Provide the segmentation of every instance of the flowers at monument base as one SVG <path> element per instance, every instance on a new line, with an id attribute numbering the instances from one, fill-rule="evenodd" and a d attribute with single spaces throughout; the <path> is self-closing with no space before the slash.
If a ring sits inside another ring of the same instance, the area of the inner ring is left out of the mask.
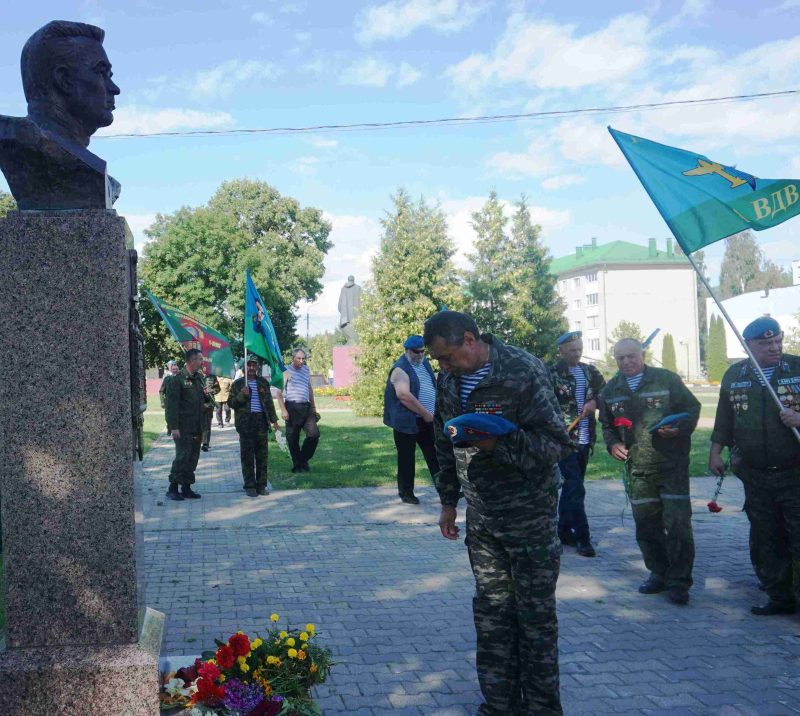
<path id="1" fill-rule="evenodd" d="M 206 652 L 190 666 L 164 676 L 160 696 L 161 710 L 179 716 L 317 716 L 322 713 L 310 695 L 310 688 L 325 681 L 333 664 L 330 650 L 317 643 L 315 624 L 309 623 L 303 628 L 278 628 L 279 615 L 273 613 L 270 617 L 273 626 L 266 635 L 252 637 L 240 631 L 230 636 L 226 642 L 216 640 L 216 650 Z"/>

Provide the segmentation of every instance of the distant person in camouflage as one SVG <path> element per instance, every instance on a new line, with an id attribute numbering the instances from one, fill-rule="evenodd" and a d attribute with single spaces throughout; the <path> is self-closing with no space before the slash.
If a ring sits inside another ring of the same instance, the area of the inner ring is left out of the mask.
<path id="1" fill-rule="evenodd" d="M 195 472 L 199 458 L 205 408 L 207 401 L 201 369 L 203 358 L 202 353 L 195 348 L 186 352 L 184 368 L 168 384 L 166 392 L 166 415 L 168 428 L 175 443 L 176 454 L 169 477 L 168 499 L 180 501 L 186 498 L 197 499 L 202 496 L 192 490 L 191 486 L 195 481 Z"/>
<path id="2" fill-rule="evenodd" d="M 457 540 L 456 509 L 462 489 L 466 500 L 466 542 L 476 584 L 473 609 L 477 638 L 477 672 L 484 700 L 477 713 L 483 716 L 562 715 L 559 690 L 558 641 L 555 589 L 559 570 L 560 552 L 556 529 L 558 482 L 556 463 L 573 448 L 555 399 L 549 373 L 540 360 L 515 347 L 507 346 L 490 334 L 481 335 L 473 319 L 462 313 L 443 310 L 425 321 L 424 342 L 431 358 L 437 360 L 444 373 L 437 396 L 434 423 L 439 470 L 434 479 L 441 503 L 440 530 L 445 539 Z M 511 434 L 478 442 L 468 447 L 455 446 L 443 429 L 444 423 L 467 412 L 501 416 L 518 426 Z"/>
<path id="3" fill-rule="evenodd" d="M 591 541 L 588 521 L 585 511 L 585 491 L 584 480 L 589 458 L 593 450 L 596 434 L 596 421 L 597 397 L 605 384 L 604 378 L 594 366 L 580 361 L 583 349 L 581 331 L 563 333 L 556 341 L 559 358 L 550 368 L 556 396 L 575 448 L 574 452 L 558 463 L 563 480 L 558 509 L 558 532 L 561 543 L 570 546 L 575 546 L 577 554 L 587 557 L 593 557 L 597 554 Z"/>
<path id="4" fill-rule="evenodd" d="M 600 393 L 600 419 L 607 448 L 613 458 L 630 464 L 630 500 L 636 528 L 636 538 L 650 576 L 638 589 L 641 594 L 654 594 L 668 590 L 668 598 L 674 605 L 688 604 L 695 551 L 691 523 L 691 507 L 689 491 L 689 471 L 691 436 L 698 422 L 701 404 L 676 374 L 668 370 L 645 365 L 643 348 L 639 340 L 627 337 L 614 345 L 614 354 L 619 370 Z M 663 418 L 685 412 L 686 417 L 677 423 L 650 431 Z M 619 418 L 629 419 L 633 426 L 623 432 L 614 422 Z"/>
<path id="5" fill-rule="evenodd" d="M 777 321 L 768 317 L 762 317 L 747 325 L 742 334 L 755 358 L 784 407 L 780 411 L 749 360 L 739 361 L 727 370 L 722 380 L 709 458 L 709 468 L 714 475 L 725 475 L 725 464 L 721 454 L 723 447 L 730 447 L 730 469 L 743 483 L 745 494 L 745 508 L 750 524 L 750 553 L 752 564 L 769 598 L 766 604 L 750 608 L 753 614 L 763 616 L 795 613 L 798 595 L 795 591 L 800 563 L 800 445 L 790 428 L 800 428 L 800 357 L 783 353 L 783 334 Z"/>
<path id="6" fill-rule="evenodd" d="M 247 376 L 235 380 L 231 388 L 229 403 L 234 410 L 234 419 L 240 442 L 240 460 L 246 494 L 251 497 L 268 494 L 268 455 L 269 425 L 274 431 L 278 430 L 277 416 L 271 394 L 269 381 L 260 375 L 260 358 L 249 353 L 246 366 Z"/>
<path id="7" fill-rule="evenodd" d="M 204 414 L 204 420 L 201 444 L 201 451 L 208 452 L 210 445 L 210 440 L 212 421 L 216 406 L 215 396 L 220 390 L 217 376 L 211 373 L 211 365 L 205 362 L 202 369 L 204 378 L 204 388 L 206 396 L 206 406 Z"/>
<path id="8" fill-rule="evenodd" d="M 229 376 L 218 376 L 217 381 L 220 391 L 215 395 L 216 411 L 216 417 L 217 427 L 223 428 L 223 409 L 225 414 L 225 424 L 230 423 L 231 417 L 231 409 L 228 403 L 230 395 L 230 391 L 233 381 Z"/>
<path id="9" fill-rule="evenodd" d="M 161 408 L 165 410 L 166 404 L 166 392 L 168 384 L 171 378 L 179 373 L 180 369 L 176 361 L 175 360 L 171 360 L 166 363 L 167 371 L 162 380 L 162 383 L 159 390 L 159 396 Z M 171 436 L 171 432 L 167 425 L 167 434 Z"/>

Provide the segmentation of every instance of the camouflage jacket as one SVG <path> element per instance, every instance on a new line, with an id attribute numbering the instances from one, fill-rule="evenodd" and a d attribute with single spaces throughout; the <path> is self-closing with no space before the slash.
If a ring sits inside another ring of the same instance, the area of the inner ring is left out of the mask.
<path id="1" fill-rule="evenodd" d="M 608 382 L 601 392 L 599 404 L 604 440 L 609 451 L 614 444 L 622 442 L 630 449 L 633 470 L 666 469 L 688 465 L 691 442 L 691 433 L 695 430 L 699 417 L 701 404 L 685 385 L 677 374 L 665 369 L 645 366 L 644 374 L 637 390 L 632 392 L 625 377 L 619 372 Z M 649 428 L 667 415 L 685 412 L 690 415 L 677 425 L 679 432 L 675 438 L 665 438 L 649 432 Z M 625 431 L 624 439 L 620 428 L 614 426 L 615 418 L 626 418 L 633 423 L 633 427 Z"/>
<path id="2" fill-rule="evenodd" d="M 569 368 L 562 359 L 551 365 L 550 370 L 556 397 L 560 406 L 565 424 L 569 425 L 578 417 L 579 411 L 576 394 L 576 381 Z M 582 369 L 586 382 L 586 390 L 584 403 L 598 398 L 600 392 L 605 385 L 605 380 L 598 370 L 592 365 L 583 363 L 577 365 Z M 595 415 L 589 416 L 589 444 L 593 445 L 596 438 L 596 424 Z M 573 441 L 577 443 L 579 435 L 577 427 L 571 434 Z"/>
<path id="3" fill-rule="evenodd" d="M 509 500 L 513 501 L 520 490 L 528 495 L 555 487 L 558 480 L 554 465 L 572 450 L 572 444 L 564 426 L 547 369 L 541 361 L 521 349 L 506 345 L 490 334 L 483 334 L 480 339 L 489 345 L 490 373 L 472 390 L 466 409 L 462 409 L 459 391 L 460 383 L 458 376 L 447 374 L 439 381 L 434 422 L 437 454 L 441 470 L 433 477 L 443 506 L 456 506 L 459 498 L 460 484 L 452 441 L 443 431 L 443 423 L 458 415 L 471 412 L 497 414 L 515 423 L 520 429 L 499 439 L 491 452 L 478 450 L 470 460 L 467 468 L 469 479 L 484 503 L 497 505 Z"/>
<path id="4" fill-rule="evenodd" d="M 234 411 L 234 423 L 237 429 L 243 426 L 250 413 L 250 397 L 243 394 L 242 390 L 246 385 L 245 378 L 238 378 L 232 383 L 228 404 Z M 269 423 L 274 425 L 278 420 L 270 388 L 269 381 L 259 375 L 256 379 L 259 397 Z"/>
<path id="5" fill-rule="evenodd" d="M 713 442 L 735 448 L 736 453 L 749 467 L 757 469 L 793 467 L 800 464 L 800 445 L 790 430 L 781 422 L 777 407 L 748 360 L 744 360 L 733 365 L 726 371 L 721 384 L 714 428 L 711 438 Z M 784 353 L 769 382 L 778 395 L 784 407 L 800 412 L 800 357 Z"/>
<path id="6" fill-rule="evenodd" d="M 216 375 L 204 375 L 204 386 L 206 398 L 205 406 L 206 410 L 213 410 L 216 404 L 215 395 L 220 392 L 220 387 L 218 379 Z"/>
<path id="7" fill-rule="evenodd" d="M 190 374 L 185 367 L 168 381 L 166 392 L 166 402 L 165 409 L 167 426 L 171 431 L 176 429 L 189 434 L 198 434 L 202 432 L 203 414 L 206 403 L 206 399 L 203 374 L 197 372 Z"/>

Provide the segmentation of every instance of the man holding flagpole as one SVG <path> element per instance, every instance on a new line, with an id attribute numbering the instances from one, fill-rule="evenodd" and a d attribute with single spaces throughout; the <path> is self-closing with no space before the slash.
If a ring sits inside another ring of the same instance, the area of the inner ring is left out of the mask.
<path id="1" fill-rule="evenodd" d="M 766 616 L 795 613 L 798 595 L 794 593 L 793 574 L 800 563 L 800 444 L 791 436 L 790 427 L 800 427 L 800 357 L 783 353 L 783 334 L 777 321 L 769 317 L 761 317 L 750 323 L 743 331 L 743 336 L 769 383 L 778 395 L 783 406 L 780 411 L 770 398 L 767 388 L 747 359 L 729 367 L 722 380 L 709 458 L 709 468 L 713 475 L 724 476 L 725 464 L 721 454 L 723 447 L 730 447 L 730 470 L 742 481 L 745 492 L 745 508 L 750 524 L 750 550 L 751 562 L 768 595 L 768 603 L 750 608 L 753 615 Z"/>

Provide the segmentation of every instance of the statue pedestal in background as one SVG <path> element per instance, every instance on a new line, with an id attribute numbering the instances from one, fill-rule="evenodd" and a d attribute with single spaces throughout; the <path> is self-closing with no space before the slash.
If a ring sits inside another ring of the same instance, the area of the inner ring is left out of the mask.
<path id="1" fill-rule="evenodd" d="M 112 210 L 99 210 L 12 212 L 0 222 L 0 363 L 11 380 L 0 381 L 0 481 L 5 582 L 6 646 L 0 653 L 0 712 L 5 716 L 80 716 L 102 715 L 155 716 L 160 712 L 158 663 L 164 614 L 152 613 L 140 619 L 143 588 L 137 589 L 136 547 L 129 333 L 129 279 L 126 222 Z"/>
<path id="2" fill-rule="evenodd" d="M 346 388 L 352 386 L 355 382 L 357 371 L 354 360 L 355 356 L 358 351 L 358 347 L 353 345 L 338 345 L 333 347 L 332 353 L 334 377 L 334 388 Z"/>

